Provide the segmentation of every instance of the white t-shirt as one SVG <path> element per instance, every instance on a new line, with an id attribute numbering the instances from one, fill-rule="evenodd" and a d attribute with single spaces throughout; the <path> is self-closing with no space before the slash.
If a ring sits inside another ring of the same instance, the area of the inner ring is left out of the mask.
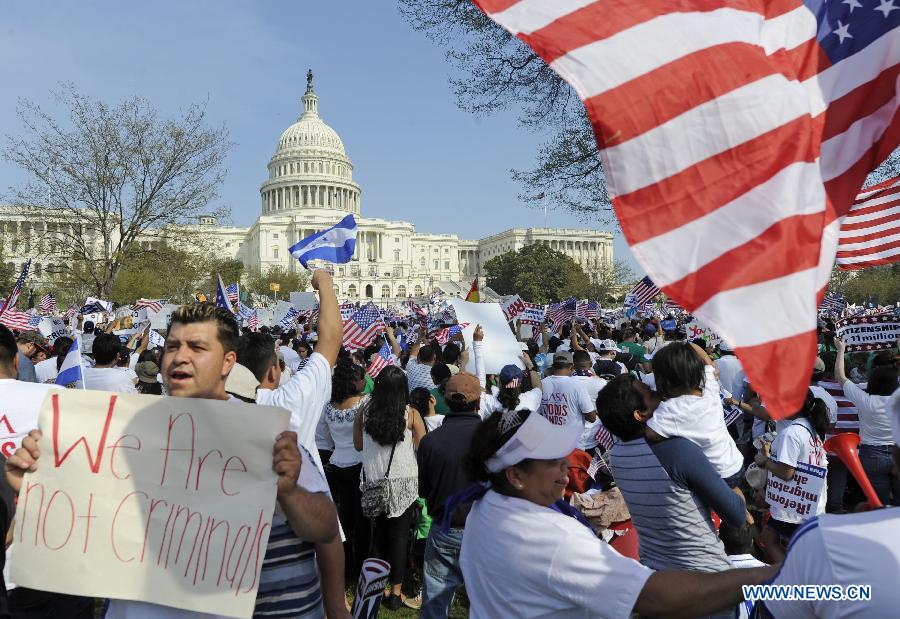
<path id="1" fill-rule="evenodd" d="M 740 362 L 736 356 L 730 355 L 725 355 L 715 361 L 716 367 L 719 373 L 719 379 L 722 386 L 731 393 L 733 398 L 737 400 L 741 400 L 744 392 L 744 383 L 746 380 L 746 376 Z"/>
<path id="2" fill-rule="evenodd" d="M 540 388 L 535 388 L 526 392 L 520 393 L 517 410 L 523 410 L 536 411 L 540 409 L 541 405 L 542 392 Z M 497 397 L 500 391 L 496 387 L 492 387 L 492 393 L 483 395 L 481 401 L 480 416 L 485 419 L 495 412 L 505 410 Z"/>
<path id="3" fill-rule="evenodd" d="M 598 393 L 606 385 L 607 381 L 599 377 L 593 375 L 591 376 L 574 376 L 574 378 L 584 384 L 588 394 L 590 401 L 594 403 L 596 409 L 596 402 Z M 585 428 L 579 441 L 578 448 L 584 450 L 594 449 L 599 443 L 596 436 L 597 426 L 601 423 L 598 419 L 593 422 L 589 422 L 585 421 Z"/>
<path id="4" fill-rule="evenodd" d="M 529 501 L 490 492 L 474 504 L 468 516 L 460 554 L 460 565 L 466 584 L 472 619 L 514 617 L 525 619 L 548 618 L 600 617 L 614 619 L 629 617 L 640 593 L 653 570 L 619 554 L 575 519 Z"/>
<path id="5" fill-rule="evenodd" d="M 897 567 L 900 563 L 900 507 L 859 513 L 840 515 L 825 515 L 807 522 L 795 532 L 784 563 L 773 583 L 778 585 L 837 584 L 844 586 L 855 584 L 871 585 L 871 599 L 866 601 L 766 601 L 765 605 L 777 619 L 838 619 L 846 617 L 896 617 L 900 608 L 900 588 L 898 584 Z"/>
<path id="6" fill-rule="evenodd" d="M 430 432 L 435 430 L 441 426 L 443 422 L 445 415 L 439 414 L 435 414 L 435 415 L 423 417 L 423 420 L 427 431 Z"/>
<path id="7" fill-rule="evenodd" d="M 891 424 L 886 409 L 886 405 L 891 396 L 870 395 L 857 385 L 847 380 L 843 385 L 845 397 L 856 405 L 859 418 L 859 425 L 860 443 L 867 445 L 890 445 L 894 444 L 892 436 Z"/>
<path id="8" fill-rule="evenodd" d="M 58 374 L 56 357 L 52 357 L 35 364 L 35 371 L 38 383 L 46 383 L 49 381 L 55 381 Z"/>
<path id="9" fill-rule="evenodd" d="M 283 356 L 286 367 L 290 369 L 292 373 L 296 373 L 300 364 L 300 355 L 288 345 L 282 345 L 277 349 Z"/>
<path id="10" fill-rule="evenodd" d="M 108 368 L 89 368 L 85 367 L 83 371 L 85 389 L 123 393 L 137 393 L 135 385 L 132 379 L 129 375 L 130 370 L 116 367 Z"/>
<path id="11" fill-rule="evenodd" d="M 743 465 L 743 458 L 730 435 L 725 424 L 722 402 L 719 396 L 719 384 L 715 377 L 715 369 L 708 364 L 705 368 L 705 385 L 701 396 L 685 395 L 661 402 L 646 425 L 665 438 L 680 436 L 693 442 L 700 447 L 721 478 L 727 478 L 739 472 Z"/>
<path id="12" fill-rule="evenodd" d="M 325 405 L 331 395 L 332 370 L 326 358 L 321 353 L 313 353 L 304 367 L 291 377 L 290 381 L 274 390 L 258 388 L 256 394 L 256 402 L 262 405 L 282 407 L 291 413 L 289 425 L 290 430 L 297 433 L 299 443 L 303 445 L 315 445 L 316 429 Z M 322 465 L 317 449 L 311 454 L 320 469 Z"/>
<path id="13" fill-rule="evenodd" d="M 808 419 L 803 418 L 792 421 L 779 431 L 771 447 L 771 459 L 795 468 L 798 462 L 827 468 L 827 459 L 822 440 L 819 438 Z M 772 504 L 770 508 L 771 517 L 782 522 L 799 523 L 807 519 L 800 516 L 777 504 Z M 827 480 L 818 499 L 815 515 L 825 514 L 827 486 Z M 770 470 L 769 475 L 773 475 Z"/>
<path id="14" fill-rule="evenodd" d="M 540 414 L 556 425 L 577 424 L 582 428 L 585 423 L 584 416 L 595 410 L 595 404 L 589 396 L 585 383 L 572 376 L 549 376 L 541 380 L 542 392 Z"/>

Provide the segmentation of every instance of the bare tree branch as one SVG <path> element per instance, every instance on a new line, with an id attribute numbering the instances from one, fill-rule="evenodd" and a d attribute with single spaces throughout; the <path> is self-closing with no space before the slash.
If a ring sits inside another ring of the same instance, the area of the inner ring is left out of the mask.
<path id="1" fill-rule="evenodd" d="M 226 129 L 207 125 L 205 105 L 192 105 L 171 119 L 160 119 L 155 109 L 143 97 L 131 97 L 112 106 L 82 95 L 69 83 L 52 95 L 67 112 L 65 122 L 54 117 L 32 101 L 20 101 L 18 112 L 24 130 L 20 136 L 8 135 L 3 155 L 31 176 L 23 186 L 11 188 L 13 204 L 55 228 L 46 240 L 50 250 L 42 255 L 60 261 L 58 268 L 75 280 L 90 285 L 92 292 L 100 296 L 108 295 L 124 261 L 147 251 L 144 241 L 185 245 L 197 233 L 191 226 L 201 214 L 226 215 L 225 208 L 210 209 L 225 175 L 225 158 L 231 146 Z"/>

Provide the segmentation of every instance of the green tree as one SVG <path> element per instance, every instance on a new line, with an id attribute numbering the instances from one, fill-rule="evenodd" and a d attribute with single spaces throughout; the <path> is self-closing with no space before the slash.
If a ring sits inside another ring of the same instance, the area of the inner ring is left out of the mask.
<path id="1" fill-rule="evenodd" d="M 248 270 L 245 280 L 245 288 L 249 293 L 265 296 L 273 295 L 270 289 L 270 283 L 278 283 L 280 288 L 277 296 L 286 298 L 290 292 L 301 292 L 306 290 L 309 284 L 310 276 L 307 271 L 299 271 L 293 272 L 280 265 L 275 265 L 269 267 L 264 273 L 258 268 Z"/>
<path id="2" fill-rule="evenodd" d="M 191 300 L 198 285 L 209 277 L 209 262 L 194 253 L 164 246 L 156 250 L 141 253 L 124 263 L 114 282 L 109 299 L 119 304 L 133 304 L 137 298 L 166 298 L 175 303 L 187 302 Z"/>
<path id="3" fill-rule="evenodd" d="M 588 274 L 591 282 L 591 290 L 588 298 L 600 300 L 602 304 L 613 303 L 624 299 L 625 293 L 636 278 L 634 271 L 624 260 L 614 260 L 612 264 L 605 263 L 599 269 L 593 270 Z"/>
<path id="4" fill-rule="evenodd" d="M 900 299 L 900 263 L 868 268 L 848 273 L 854 273 L 844 281 L 842 291 L 848 302 L 860 304 L 870 302 L 883 305 L 892 305 Z"/>
<path id="5" fill-rule="evenodd" d="M 541 243 L 534 243 L 514 252 L 509 252 L 492 258 L 485 263 L 487 285 L 500 294 L 519 294 L 526 302 L 545 303 L 574 296 L 584 298 L 590 295 L 592 286 L 589 277 L 572 258 Z"/>
<path id="6" fill-rule="evenodd" d="M 226 286 L 232 283 L 241 282 L 242 275 L 244 271 L 244 265 L 242 261 L 238 259 L 230 258 L 219 259 L 213 258 L 207 260 L 207 265 L 204 267 L 207 271 L 205 280 L 198 285 L 201 290 L 208 293 L 214 291 L 217 285 L 217 276 L 221 275 L 223 282 Z"/>
<path id="7" fill-rule="evenodd" d="M 2 250 L 2 241 L 0 241 L 0 296 L 7 295 L 14 282 L 15 275 L 13 266 L 5 260 Z"/>

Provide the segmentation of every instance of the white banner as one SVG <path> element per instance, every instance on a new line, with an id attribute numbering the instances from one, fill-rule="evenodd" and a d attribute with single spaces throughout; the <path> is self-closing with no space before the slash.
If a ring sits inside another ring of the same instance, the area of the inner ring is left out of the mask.
<path id="1" fill-rule="evenodd" d="M 38 326 L 39 331 L 47 340 L 49 345 L 53 345 L 57 338 L 64 336 L 68 336 L 68 330 L 63 320 L 59 318 L 43 317 Z"/>
<path id="2" fill-rule="evenodd" d="M 887 350 L 893 347 L 900 337 L 900 317 L 894 312 L 871 315 L 862 315 L 841 320 L 836 323 L 836 335 L 846 343 L 848 352 L 859 352 Z"/>
<path id="3" fill-rule="evenodd" d="M 462 332 L 467 348 L 471 350 L 473 333 L 476 326 L 480 324 L 484 333 L 483 348 L 486 374 L 498 374 L 505 365 L 514 364 L 521 368 L 525 366 L 519 356 L 522 352 L 519 343 L 511 331 L 499 303 L 474 303 L 454 298 L 450 303 L 455 311 L 459 323 L 470 323 Z M 475 374 L 474 351 L 470 356 L 465 371 Z"/>
<path id="4" fill-rule="evenodd" d="M 767 477 L 766 500 L 770 506 L 778 505 L 788 512 L 804 519 L 814 516 L 826 480 L 827 468 L 799 462 L 795 468 L 795 477 L 789 481 L 785 481 L 769 472 Z"/>
<path id="5" fill-rule="evenodd" d="M 539 304 L 529 303 L 524 303 L 524 309 L 520 316 L 521 323 L 524 325 L 540 326 L 544 322 L 546 311 L 545 306 Z"/>

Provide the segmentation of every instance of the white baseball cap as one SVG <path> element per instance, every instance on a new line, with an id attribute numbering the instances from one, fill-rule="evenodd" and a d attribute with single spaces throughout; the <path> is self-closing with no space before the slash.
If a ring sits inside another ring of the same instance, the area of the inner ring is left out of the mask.
<path id="1" fill-rule="evenodd" d="M 618 352 L 619 350 L 618 346 L 614 340 L 610 339 L 606 339 L 599 342 L 599 347 L 595 343 L 595 348 L 599 351 L 612 352 L 614 351 Z"/>
<path id="2" fill-rule="evenodd" d="M 555 425 L 536 412 L 531 412 L 509 440 L 486 462 L 486 469 L 492 473 L 498 473 L 527 459 L 550 460 L 566 457 L 576 448 L 582 432 L 578 424 Z M 515 412 L 507 414 L 518 414 Z"/>

